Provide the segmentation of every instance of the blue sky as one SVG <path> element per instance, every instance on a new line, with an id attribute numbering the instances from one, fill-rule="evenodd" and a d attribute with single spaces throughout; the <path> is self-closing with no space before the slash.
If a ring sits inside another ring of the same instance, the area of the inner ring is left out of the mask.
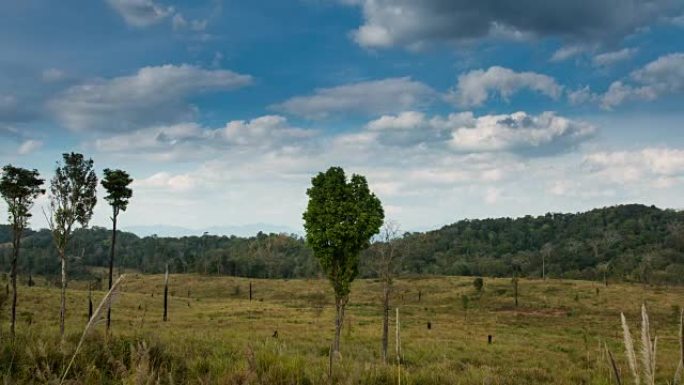
<path id="1" fill-rule="evenodd" d="M 433 228 L 464 218 L 540 214 L 550 211 L 576 211 L 631 201 L 681 209 L 684 205 L 684 3 L 678 0 L 477 1 L 473 0 L 353 0 L 231 1 L 93 0 L 64 3 L 45 0 L 0 1 L 0 160 L 37 169 L 48 179 L 62 151 L 80 151 L 94 159 L 97 168 L 125 168 L 135 177 L 135 196 L 122 221 L 124 227 L 164 224 L 195 228 L 268 222 L 299 230 L 311 176 L 335 164 L 366 176 L 391 217 L 408 230 Z M 101 201 L 93 223 L 107 226 L 109 210 Z M 44 227 L 42 215 L 35 215 L 33 226 Z"/>

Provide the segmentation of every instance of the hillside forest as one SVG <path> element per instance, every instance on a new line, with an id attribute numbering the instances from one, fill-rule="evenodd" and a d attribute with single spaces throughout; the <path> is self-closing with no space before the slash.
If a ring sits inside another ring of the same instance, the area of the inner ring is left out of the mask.
<path id="1" fill-rule="evenodd" d="M 518 276 L 635 282 L 651 284 L 684 284 L 684 212 L 635 204 L 595 209 L 587 212 L 571 214 L 552 213 L 535 217 L 462 220 L 434 231 L 405 233 L 393 241 L 400 258 L 399 273 L 403 275 L 458 275 L 495 277 Z M 128 232 L 119 232 L 117 242 L 117 268 L 147 273 L 162 273 L 168 263 L 171 273 L 189 273 L 260 278 L 304 278 L 321 276 L 320 267 L 303 238 L 294 234 L 271 234 L 259 233 L 252 237 L 206 235 L 174 238 L 152 236 L 140 237 Z M 112 231 L 100 226 L 75 230 L 68 249 L 69 275 L 104 284 Z M 58 284 L 60 264 L 49 229 L 25 230 L 22 242 L 22 257 L 19 262 L 19 274 L 26 283 L 35 275 L 41 275 Z M 0 269 L 8 271 L 11 260 L 11 226 L 0 224 Z M 376 277 L 371 255 L 382 245 L 378 240 L 360 257 L 360 277 Z"/>

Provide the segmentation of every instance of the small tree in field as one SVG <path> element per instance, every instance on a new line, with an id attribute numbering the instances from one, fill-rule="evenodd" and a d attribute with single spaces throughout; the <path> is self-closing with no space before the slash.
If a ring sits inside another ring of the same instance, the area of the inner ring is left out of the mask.
<path id="1" fill-rule="evenodd" d="M 113 268 L 115 252 L 117 225 L 117 219 L 120 212 L 126 210 L 130 199 L 133 193 L 129 186 L 132 180 L 127 172 L 122 170 L 116 170 L 104 169 L 105 178 L 100 182 L 106 190 L 108 194 L 105 199 L 111 206 L 113 211 L 111 219 L 113 224 L 109 264 L 109 283 L 108 288 L 111 289 L 113 282 Z M 106 330 L 109 331 L 111 320 L 111 306 L 108 306 L 106 324 Z"/>
<path id="2" fill-rule="evenodd" d="M 13 232 L 12 243 L 13 251 L 11 265 L 11 283 L 13 290 L 11 312 L 10 334 L 13 339 L 15 335 L 16 310 L 17 300 L 17 266 L 21 240 L 23 230 L 27 227 L 29 218 L 31 217 L 30 211 L 36 198 L 46 192 L 41 187 L 45 181 L 39 178 L 39 174 L 37 170 L 29 170 L 12 166 L 13 165 L 5 165 L 2 170 L 2 177 L 0 180 L 0 194 L 7 204 L 8 208 L 9 220 Z"/>
<path id="3" fill-rule="evenodd" d="M 400 253 L 397 247 L 397 239 L 399 236 L 399 225 L 395 222 L 390 220 L 385 222 L 380 231 L 378 242 L 374 245 L 375 251 L 374 255 L 376 272 L 383 285 L 383 313 L 382 336 L 382 353 L 383 361 L 387 364 L 388 358 L 389 318 L 390 302 L 393 280 L 399 263 Z"/>
<path id="4" fill-rule="evenodd" d="M 345 307 L 348 301 L 351 283 L 358 274 L 359 256 L 360 252 L 369 246 L 371 237 L 378 233 L 383 222 L 384 214 L 380 200 L 369 189 L 365 177 L 354 174 L 348 182 L 342 167 L 332 167 L 325 172 L 322 172 L 312 179 L 312 186 L 306 191 L 309 198 L 308 206 L 303 216 L 307 242 L 328 278 L 334 290 L 336 309 L 335 334 L 333 345 L 333 352 L 339 352 L 340 333 L 343 323 Z"/>
<path id="5" fill-rule="evenodd" d="M 96 201 L 97 177 L 93 169 L 93 163 L 92 159 L 85 160 L 83 155 L 78 153 L 64 153 L 62 162 L 58 162 L 50 187 L 50 210 L 51 216 L 47 220 L 52 233 L 54 243 L 61 261 L 61 295 L 60 318 L 60 331 L 62 338 L 64 335 L 66 304 L 67 266 L 66 248 L 77 223 L 86 228 L 91 218 Z"/>
<path id="6" fill-rule="evenodd" d="M 473 286 L 477 292 L 477 293 L 481 293 L 483 289 L 484 283 L 483 278 L 479 277 L 478 277 L 473 280 Z"/>

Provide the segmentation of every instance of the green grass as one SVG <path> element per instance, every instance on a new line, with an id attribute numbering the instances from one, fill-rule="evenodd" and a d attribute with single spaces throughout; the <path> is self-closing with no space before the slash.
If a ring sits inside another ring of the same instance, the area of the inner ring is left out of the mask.
<path id="1" fill-rule="evenodd" d="M 684 303 L 684 288 L 617 284 L 605 287 L 594 282 L 520 279 L 520 306 L 515 308 L 511 279 L 485 279 L 484 293 L 478 295 L 472 285 L 473 278 L 459 277 L 398 279 L 392 305 L 400 307 L 403 359 L 401 384 L 611 384 L 609 363 L 601 346 L 606 342 L 617 359 L 623 374 L 628 373 L 622 342 L 619 312 L 624 312 L 635 331 L 642 301 L 648 306 L 653 332 L 658 335 L 658 384 L 671 379 L 679 359 L 677 308 Z M 327 383 L 328 351 L 333 333 L 334 308 L 329 283 L 323 280 L 253 280 L 254 301 L 247 300 L 249 279 L 173 274 L 170 279 L 169 322 L 162 322 L 163 275 L 128 275 L 113 306 L 112 337 L 105 340 L 102 325 L 90 336 L 69 377 L 71 383 L 317 384 Z M 68 290 L 67 343 L 60 347 L 58 335 L 59 289 L 43 287 L 19 287 L 18 341 L 13 347 L 7 340 L 7 304 L 4 310 L 0 373 L 9 382 L 56 383 L 87 322 L 87 284 L 73 281 Z M 373 280 L 360 280 L 354 283 L 342 335 L 342 356 L 334 368 L 334 382 L 342 384 L 397 384 L 397 366 L 384 366 L 380 361 L 381 309 L 381 284 Z M 461 296 L 470 297 L 466 316 Z M 390 343 L 390 356 L 394 356 L 393 328 Z M 95 306 L 105 292 L 93 294 Z M 487 336 L 492 334 L 494 343 L 487 345 Z M 278 339 L 271 337 L 277 329 Z"/>

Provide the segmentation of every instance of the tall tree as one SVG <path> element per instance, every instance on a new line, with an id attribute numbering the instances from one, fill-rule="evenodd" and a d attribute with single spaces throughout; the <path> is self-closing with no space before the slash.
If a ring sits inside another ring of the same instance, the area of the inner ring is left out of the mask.
<path id="1" fill-rule="evenodd" d="M 66 252 L 69 241 L 76 225 L 86 228 L 91 218 L 96 201 L 97 176 L 93 168 L 93 159 L 85 159 L 81 153 L 64 153 L 62 162 L 58 162 L 50 187 L 50 215 L 48 222 L 61 263 L 61 295 L 60 318 L 60 332 L 63 338 L 64 334 L 66 307 L 67 265 L 67 257 Z"/>
<path id="2" fill-rule="evenodd" d="M 345 307 L 349 299 L 351 283 L 358 274 L 359 258 L 360 252 L 369 247 L 371 237 L 378 233 L 383 222 L 384 214 L 380 200 L 369 189 L 365 177 L 354 174 L 348 182 L 342 167 L 332 167 L 312 178 L 312 186 L 306 191 L 309 198 L 308 206 L 303 216 L 306 233 L 306 240 L 327 276 L 335 293 L 336 315 L 333 348 L 334 352 L 339 352 L 340 333 L 343 323 Z"/>
<path id="3" fill-rule="evenodd" d="M 112 208 L 112 216 L 111 218 L 113 226 L 112 231 L 109 264 L 109 283 L 108 288 L 111 289 L 113 282 L 113 267 L 115 255 L 115 249 L 117 230 L 117 219 L 120 212 L 126 210 L 130 199 L 134 191 L 128 187 L 133 181 L 127 172 L 119 169 L 113 170 L 107 168 L 104 171 L 104 178 L 101 182 L 102 186 L 106 189 L 107 193 L 105 200 L 109 203 Z M 106 324 L 106 330 L 109 331 L 111 322 L 111 308 L 108 304 Z"/>
<path id="4" fill-rule="evenodd" d="M 11 310 L 11 316 L 10 333 L 13 340 L 15 333 L 16 309 L 17 302 L 17 266 L 20 249 L 22 233 L 27 226 L 29 218 L 32 216 L 30 212 L 36 198 L 46 192 L 41 187 L 45 181 L 39 178 L 39 174 L 37 170 L 31 170 L 15 167 L 10 164 L 3 167 L 0 182 L 0 192 L 8 207 L 9 220 L 12 228 L 12 243 L 13 251 L 11 263 L 11 283 L 13 290 Z"/>
<path id="5" fill-rule="evenodd" d="M 385 221 L 382 227 L 376 243 L 374 246 L 375 268 L 378 276 L 382 282 L 383 288 L 382 306 L 383 310 L 382 337 L 381 345 L 383 361 L 387 364 L 388 358 L 389 318 L 390 304 L 390 300 L 394 276 L 398 267 L 398 261 L 400 254 L 397 245 L 397 239 L 399 236 L 399 225 L 394 221 Z"/>

